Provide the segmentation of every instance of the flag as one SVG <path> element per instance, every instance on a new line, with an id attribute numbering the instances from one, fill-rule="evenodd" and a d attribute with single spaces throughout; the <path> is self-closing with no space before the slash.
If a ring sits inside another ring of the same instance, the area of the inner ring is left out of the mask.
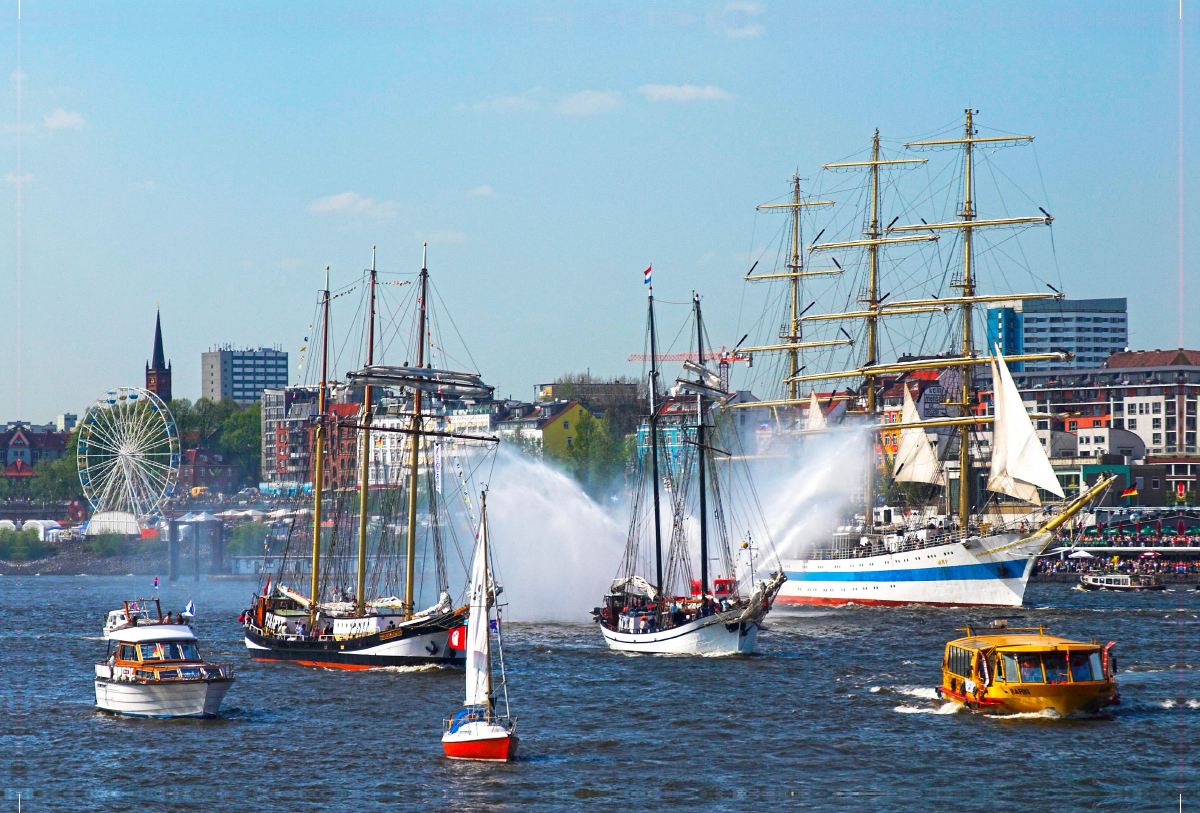
<path id="1" fill-rule="evenodd" d="M 183 615 L 194 617 L 195 615 L 196 609 L 193 601 L 189 599 L 189 601 L 184 610 L 182 614 Z"/>
<path id="2" fill-rule="evenodd" d="M 1137 496 L 1138 493 L 1136 485 L 1125 489 L 1122 493 L 1121 497 Z"/>
<path id="3" fill-rule="evenodd" d="M 435 484 L 437 493 L 442 495 L 443 489 L 442 464 L 442 445 L 439 443 L 434 446 L 435 478 Z"/>
<path id="4" fill-rule="evenodd" d="M 489 621 L 489 628 L 493 631 L 499 631 L 499 624 L 498 619 L 493 619 Z"/>
<path id="5" fill-rule="evenodd" d="M 153 584 L 154 589 L 157 590 L 159 587 L 159 580 L 157 576 L 155 576 Z"/>
<path id="6" fill-rule="evenodd" d="M 646 269 L 644 273 L 644 284 L 651 285 L 651 272 L 652 266 Z"/>
<path id="7" fill-rule="evenodd" d="M 271 581 L 271 577 L 269 574 L 265 587 L 264 585 L 263 595 L 268 597 L 270 586 Z"/>
<path id="8" fill-rule="evenodd" d="M 448 640 L 448 648 L 456 650 L 461 650 L 465 649 L 466 626 L 461 626 L 451 631 Z"/>

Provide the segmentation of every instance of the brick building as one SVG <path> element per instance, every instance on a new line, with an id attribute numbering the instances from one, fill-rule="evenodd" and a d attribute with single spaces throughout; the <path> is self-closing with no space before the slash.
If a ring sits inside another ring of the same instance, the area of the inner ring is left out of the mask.
<path id="1" fill-rule="evenodd" d="M 155 394 L 165 403 L 169 403 L 172 399 L 172 375 L 171 366 L 165 359 L 161 329 L 161 320 L 160 313 L 156 312 L 156 323 L 152 359 L 146 366 L 145 373 L 145 389 Z"/>

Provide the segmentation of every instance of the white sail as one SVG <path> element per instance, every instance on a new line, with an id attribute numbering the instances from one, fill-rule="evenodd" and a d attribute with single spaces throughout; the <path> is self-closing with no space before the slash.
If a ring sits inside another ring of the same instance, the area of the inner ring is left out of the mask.
<path id="1" fill-rule="evenodd" d="M 480 524 L 481 535 L 472 570 L 470 605 L 466 638 L 466 683 L 465 706 L 487 706 L 489 702 L 490 676 L 490 658 L 487 547 L 487 523 L 485 515 Z"/>
<path id="2" fill-rule="evenodd" d="M 811 395 L 807 415 L 805 430 L 818 430 L 827 428 L 827 422 L 825 416 L 814 391 Z"/>
<path id="3" fill-rule="evenodd" d="M 895 481 L 938 484 L 942 482 L 938 458 L 931 445 L 924 429 L 919 427 L 901 429 L 895 461 L 894 476 Z M 907 386 L 903 386 L 904 400 L 901 421 L 906 424 L 919 423 L 920 418 Z"/>
<path id="4" fill-rule="evenodd" d="M 1018 391 L 1000 352 L 996 346 L 992 367 L 994 402 L 994 417 L 991 467 L 987 484 L 988 490 L 1009 495 L 1040 506 L 1037 488 L 1041 488 L 1064 499 L 1064 494 L 1043 447 L 1036 434 Z"/>

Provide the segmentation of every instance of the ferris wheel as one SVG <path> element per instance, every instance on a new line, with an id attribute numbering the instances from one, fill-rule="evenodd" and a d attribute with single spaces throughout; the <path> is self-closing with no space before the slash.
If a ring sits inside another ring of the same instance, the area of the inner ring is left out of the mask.
<path id="1" fill-rule="evenodd" d="M 131 514 L 140 521 L 157 516 L 165 500 L 174 494 L 179 472 L 180 444 L 178 429 L 167 405 L 154 393 L 141 388 L 119 387 L 100 397 L 89 407 L 78 434 L 78 473 L 84 493 L 96 512 L 121 512 Z"/>

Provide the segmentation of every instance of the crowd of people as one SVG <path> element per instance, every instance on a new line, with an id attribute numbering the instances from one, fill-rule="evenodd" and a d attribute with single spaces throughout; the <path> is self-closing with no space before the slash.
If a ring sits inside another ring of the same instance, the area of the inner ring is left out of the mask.
<path id="1" fill-rule="evenodd" d="M 1072 559 L 1056 555 L 1039 558 L 1033 575 L 1064 573 L 1072 574 L 1095 573 L 1147 574 L 1200 577 L 1200 560 L 1182 560 L 1161 557 L 1149 558 L 1131 555 Z"/>

